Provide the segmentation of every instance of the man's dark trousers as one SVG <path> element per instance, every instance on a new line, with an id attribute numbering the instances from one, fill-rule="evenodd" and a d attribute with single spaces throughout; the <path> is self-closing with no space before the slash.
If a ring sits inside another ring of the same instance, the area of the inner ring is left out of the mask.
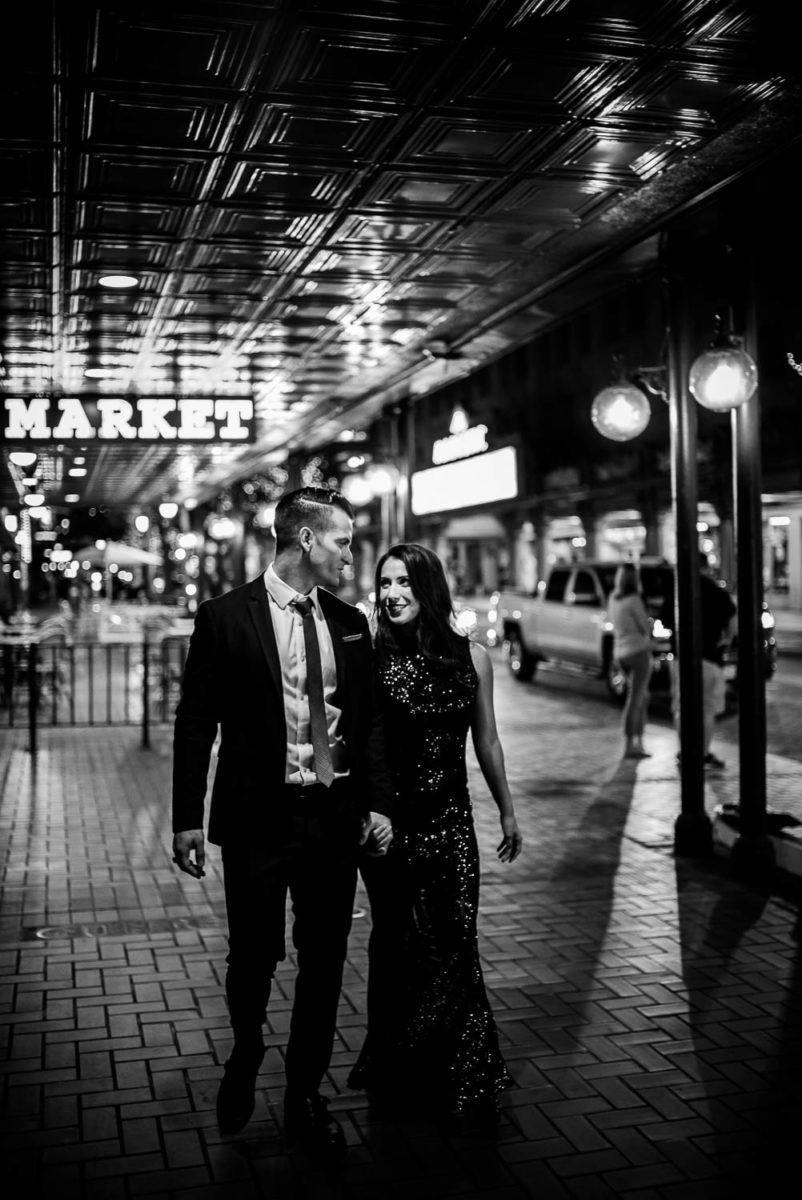
<path id="1" fill-rule="evenodd" d="M 331 1058 L 344 964 L 353 911 L 357 872 L 356 867 L 360 822 L 348 779 L 339 779 L 329 789 L 318 784 L 303 788 L 287 784 L 266 836 L 222 844 L 229 939 L 226 991 L 236 1047 L 246 1053 L 262 1046 L 262 1030 L 276 965 L 285 958 L 286 899 L 289 892 L 292 901 L 294 946 L 298 956 L 294 999 L 285 1065 L 287 1090 L 300 1095 L 316 1094 Z"/>

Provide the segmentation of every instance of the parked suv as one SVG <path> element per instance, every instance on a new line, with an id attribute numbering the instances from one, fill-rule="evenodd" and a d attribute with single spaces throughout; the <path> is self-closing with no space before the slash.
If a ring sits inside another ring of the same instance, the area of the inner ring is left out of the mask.
<path id="1" fill-rule="evenodd" d="M 509 589 L 496 594 L 496 626 L 502 635 L 505 658 L 512 673 L 521 680 L 533 678 L 539 662 L 546 661 L 604 678 L 612 698 L 621 703 L 626 695 L 626 677 L 615 658 L 613 648 L 613 630 L 607 614 L 607 602 L 618 565 L 616 561 L 588 560 L 577 563 L 556 563 L 534 594 Z M 670 693 L 670 664 L 674 651 L 674 568 L 664 560 L 645 558 L 639 564 L 642 593 L 652 620 L 652 643 L 655 665 L 650 684 L 652 691 Z M 765 674 L 769 678 L 777 666 L 773 616 L 764 602 L 762 616 Z M 725 671 L 729 683 L 734 683 L 737 670 L 737 637 L 728 649 Z"/>

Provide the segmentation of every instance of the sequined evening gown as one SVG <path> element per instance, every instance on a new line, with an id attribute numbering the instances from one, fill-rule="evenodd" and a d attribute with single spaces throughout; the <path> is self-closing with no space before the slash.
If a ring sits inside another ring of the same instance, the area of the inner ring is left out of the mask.
<path id="1" fill-rule="evenodd" d="M 368 1036 L 349 1079 L 350 1086 L 402 1093 L 407 1087 L 458 1114 L 495 1103 L 498 1092 L 512 1084 L 502 1057 L 480 966 L 477 937 L 479 858 L 467 782 L 466 745 L 478 684 L 467 640 L 460 649 L 460 663 L 440 666 L 416 652 L 388 659 L 380 669 L 379 683 L 391 764 L 397 787 L 393 848 L 386 859 L 369 861 L 362 873 L 370 895 L 372 923 L 368 1001 Z"/>

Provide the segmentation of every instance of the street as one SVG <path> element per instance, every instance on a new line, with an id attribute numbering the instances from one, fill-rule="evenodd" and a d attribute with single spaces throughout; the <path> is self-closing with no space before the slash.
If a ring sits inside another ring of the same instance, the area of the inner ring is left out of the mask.
<path id="1" fill-rule="evenodd" d="M 531 720 L 533 726 L 547 730 L 550 712 L 555 718 L 570 712 L 575 720 L 586 724 L 588 730 L 609 732 L 611 739 L 619 735 L 620 711 L 609 699 L 605 683 L 588 676 L 578 675 L 547 664 L 540 664 L 532 682 L 522 683 L 512 678 L 505 666 L 500 648 L 490 650 L 495 669 L 497 717 L 503 744 L 505 715 L 515 728 L 522 716 Z M 767 751 L 802 762 L 802 657 L 779 655 L 777 672 L 766 685 Z M 716 744 L 733 747 L 726 757 L 737 756 L 738 730 L 737 713 L 718 720 L 715 737 Z M 649 722 L 666 729 L 672 725 L 666 702 L 656 696 L 650 705 Z"/>

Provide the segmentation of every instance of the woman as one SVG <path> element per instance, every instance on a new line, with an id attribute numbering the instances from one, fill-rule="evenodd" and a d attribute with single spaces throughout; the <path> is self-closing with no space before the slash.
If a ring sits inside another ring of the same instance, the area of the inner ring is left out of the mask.
<path id="1" fill-rule="evenodd" d="M 626 563 L 619 566 L 615 576 L 614 589 L 610 597 L 608 612 L 614 635 L 614 655 L 628 677 L 628 688 L 622 723 L 625 740 L 624 758 L 642 758 L 650 756 L 643 746 L 643 733 L 645 725 L 649 684 L 653 662 L 651 644 L 651 621 L 640 592 L 638 573 L 633 563 Z"/>
<path id="2" fill-rule="evenodd" d="M 479 764 L 500 814 L 502 836 L 496 852 L 503 863 L 515 861 L 522 847 L 494 717 L 492 665 L 485 650 L 454 630 L 451 598 L 443 566 L 433 551 L 416 544 L 395 544 L 379 559 L 376 572 L 377 633 L 377 681 L 397 799 L 393 843 L 386 857 L 364 859 L 361 870 L 371 901 L 372 930 L 369 947 L 368 1036 L 348 1082 L 401 1102 L 411 1088 L 417 1099 L 423 1094 L 466 1126 L 496 1116 L 498 1092 L 512 1084 L 503 1061 L 481 971 L 477 938 L 479 858 L 467 783 L 466 742 L 469 727 Z"/>

